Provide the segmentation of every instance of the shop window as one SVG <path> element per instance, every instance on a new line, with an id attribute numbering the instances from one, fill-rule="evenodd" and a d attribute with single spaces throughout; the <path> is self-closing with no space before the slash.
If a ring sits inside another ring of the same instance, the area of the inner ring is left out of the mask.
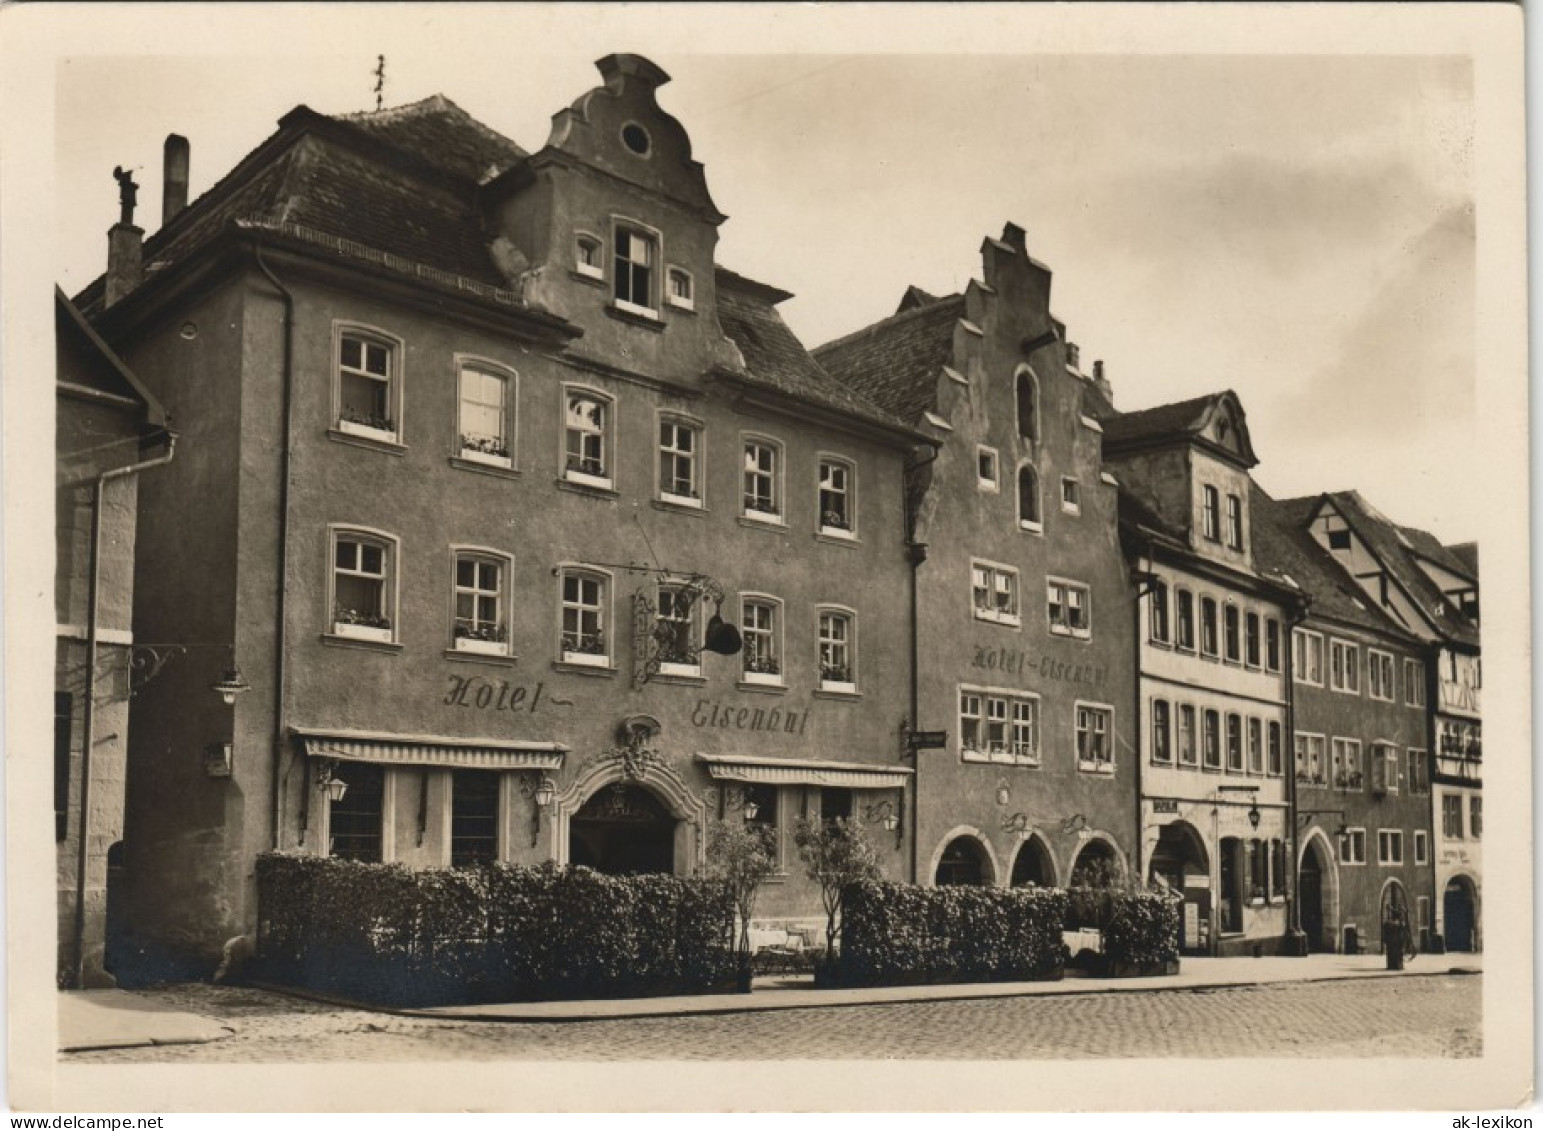
<path id="1" fill-rule="evenodd" d="M 330 851 L 332 856 L 368 863 L 380 863 L 383 859 L 385 768 L 376 764 L 353 762 L 338 762 L 333 769 L 333 777 L 346 783 L 343 799 L 329 802 Z"/>
<path id="2" fill-rule="evenodd" d="M 570 388 L 565 394 L 564 455 L 564 478 L 570 482 L 607 489 L 612 488 L 611 465 L 611 422 L 612 402 L 604 395 L 588 389 Z"/>
<path id="3" fill-rule="evenodd" d="M 499 774 L 493 771 L 463 769 L 454 771 L 451 777 L 451 867 L 470 867 L 493 862 L 498 858 Z"/>
<path id="4" fill-rule="evenodd" d="M 459 456 L 469 461 L 507 468 L 513 465 L 514 406 L 513 383 L 509 375 L 468 364 L 461 367 L 459 373 Z"/>
<path id="5" fill-rule="evenodd" d="M 852 693 L 856 691 L 855 621 L 852 614 L 844 611 L 823 610 L 818 613 L 819 684 L 820 690 Z"/>
<path id="6" fill-rule="evenodd" d="M 394 642 L 395 604 L 394 560 L 396 547 L 394 540 L 376 534 L 335 529 L 332 533 L 332 633 L 339 637 L 386 642 Z"/>
<path id="7" fill-rule="evenodd" d="M 492 654 L 507 654 L 509 639 L 506 612 L 505 582 L 507 567 L 507 560 L 485 553 L 459 551 L 454 554 L 454 600 L 453 645 L 456 650 Z"/>
<path id="8" fill-rule="evenodd" d="M 772 599 L 746 596 L 742 600 L 742 619 L 741 623 L 743 676 L 746 682 L 773 685 L 781 685 L 782 677 L 779 604 Z"/>
<path id="9" fill-rule="evenodd" d="M 780 826 L 779 814 L 781 797 L 779 788 L 773 785 L 753 784 L 744 787 L 743 796 L 745 803 L 754 806 L 754 816 L 746 819 L 746 827 L 761 833 L 774 861 L 781 862 Z M 724 816 L 731 817 L 731 813 Z"/>
<path id="10" fill-rule="evenodd" d="M 744 516 L 754 520 L 780 524 L 782 520 L 781 467 L 781 447 L 772 441 L 757 438 L 746 440 L 744 446 L 743 493 Z"/>
<path id="11" fill-rule="evenodd" d="M 1245 888 L 1247 877 L 1244 843 L 1239 837 L 1223 837 L 1219 844 L 1220 914 L 1220 930 L 1225 933 L 1241 933 L 1243 929 L 1243 908 L 1247 898 Z"/>
<path id="12" fill-rule="evenodd" d="M 1264 902 L 1267 896 L 1268 886 L 1268 867 L 1269 859 L 1267 842 L 1259 838 L 1251 838 L 1246 841 L 1246 852 L 1247 870 L 1249 879 L 1248 896 L 1250 902 Z"/>
<path id="13" fill-rule="evenodd" d="M 605 667 L 611 666 L 607 628 L 607 579 L 603 574 L 566 567 L 561 574 L 561 624 L 560 657 L 562 661 L 586 666 Z"/>
<path id="14" fill-rule="evenodd" d="M 1270 850 L 1270 889 L 1272 898 L 1279 900 L 1286 898 L 1288 873 L 1286 846 L 1283 840 L 1277 838 L 1269 840 Z"/>
<path id="15" fill-rule="evenodd" d="M 337 425 L 340 431 L 392 443 L 400 442 L 397 414 L 398 393 L 397 360 L 398 354 L 397 343 L 381 337 L 344 329 L 337 334 L 337 367 L 336 371 Z"/>
<path id="16" fill-rule="evenodd" d="M 975 619 L 1017 627 L 1020 623 L 1018 589 L 1018 574 L 1015 569 L 983 562 L 974 562 L 972 566 L 972 599 Z"/>
<path id="17" fill-rule="evenodd" d="M 838 820 L 851 822 L 853 813 L 854 791 L 848 788 L 822 787 L 819 792 L 820 815 L 822 820 L 828 823 Z"/>
<path id="18" fill-rule="evenodd" d="M 817 502 L 821 534 L 850 538 L 855 532 L 855 469 L 849 461 L 832 458 L 822 458 L 819 463 L 819 485 Z"/>

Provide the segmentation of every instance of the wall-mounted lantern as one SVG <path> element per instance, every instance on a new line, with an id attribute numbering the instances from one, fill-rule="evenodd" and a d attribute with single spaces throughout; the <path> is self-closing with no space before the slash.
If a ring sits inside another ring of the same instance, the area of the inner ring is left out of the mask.
<path id="1" fill-rule="evenodd" d="M 318 764 L 315 779 L 315 783 L 318 790 L 325 793 L 329 802 L 335 803 L 341 801 L 345 795 L 348 788 L 348 783 L 340 778 L 334 776 L 335 763 L 331 761 L 323 761 Z"/>
<path id="2" fill-rule="evenodd" d="M 551 806 L 555 798 L 555 785 L 550 776 L 536 771 L 521 775 L 519 786 L 521 796 L 532 802 L 531 835 L 531 848 L 536 847 L 539 841 L 541 818 L 542 812 Z"/>

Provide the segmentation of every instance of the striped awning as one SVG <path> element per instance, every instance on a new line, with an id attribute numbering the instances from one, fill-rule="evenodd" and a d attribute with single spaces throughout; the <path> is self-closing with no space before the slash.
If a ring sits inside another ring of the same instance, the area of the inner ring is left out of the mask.
<path id="1" fill-rule="evenodd" d="M 309 757 L 394 765 L 460 769 L 512 770 L 523 769 L 556 770 L 562 767 L 567 748 L 556 742 L 410 735 L 301 728 L 291 728 Z"/>
<path id="2" fill-rule="evenodd" d="M 711 777 L 716 780 L 775 785 L 812 785 L 861 789 L 896 789 L 905 787 L 915 771 L 906 767 L 817 760 L 796 760 L 730 755 L 708 755 L 698 753 L 697 760 L 706 766 Z"/>

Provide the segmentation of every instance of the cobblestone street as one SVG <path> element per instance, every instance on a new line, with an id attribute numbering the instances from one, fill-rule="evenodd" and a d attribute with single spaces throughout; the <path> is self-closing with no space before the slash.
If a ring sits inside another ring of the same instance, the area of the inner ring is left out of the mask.
<path id="1" fill-rule="evenodd" d="M 394 1016 L 333 1007 L 257 990 L 199 985 L 167 986 L 142 994 L 153 1005 L 204 1014 L 237 1029 L 236 1035 L 212 1043 L 79 1052 L 63 1056 L 65 1063 L 185 1063 L 306 1061 L 716 1059 L 1028 1059 L 1130 1057 L 1471 1057 L 1481 1055 L 1481 976 L 1424 976 L 1185 991 L 1164 991 L 876 1005 L 720 1015 L 554 1023 L 468 1022 Z"/>

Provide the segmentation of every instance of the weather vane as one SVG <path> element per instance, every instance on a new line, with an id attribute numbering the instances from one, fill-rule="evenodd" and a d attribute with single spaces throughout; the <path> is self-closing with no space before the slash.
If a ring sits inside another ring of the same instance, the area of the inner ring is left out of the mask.
<path id="1" fill-rule="evenodd" d="M 384 55 L 377 55 L 377 66 L 374 71 L 376 81 L 374 91 L 376 98 L 376 110 L 379 111 L 382 107 L 385 76 L 385 60 Z"/>

